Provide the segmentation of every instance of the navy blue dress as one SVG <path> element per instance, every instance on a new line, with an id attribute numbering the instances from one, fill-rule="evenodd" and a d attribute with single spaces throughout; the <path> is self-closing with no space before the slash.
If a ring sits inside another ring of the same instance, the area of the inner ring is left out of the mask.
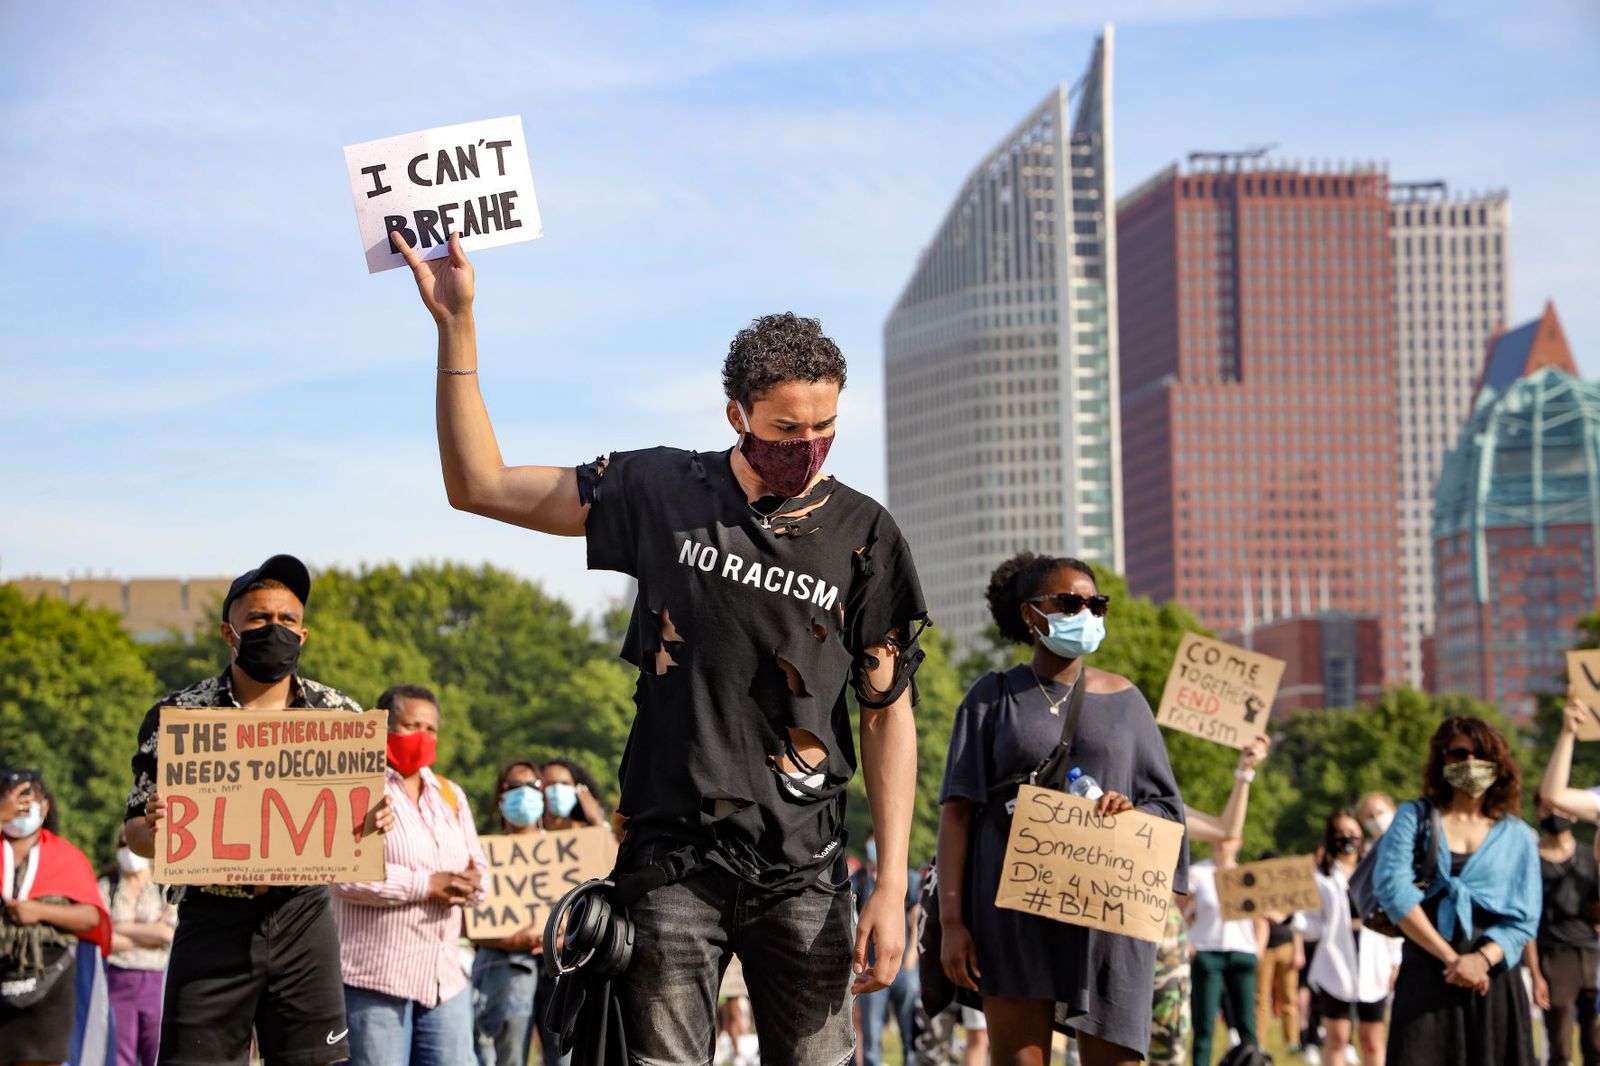
<path id="1" fill-rule="evenodd" d="M 1149 1047 L 1156 944 L 995 906 L 1009 826 L 1001 803 L 975 811 L 966 870 L 963 918 L 977 946 L 983 996 L 1042 998 L 1057 1002 L 1057 1018 L 1067 1026 L 1144 1054 Z M 990 788 L 1009 776 L 1027 772 L 1054 749 L 1060 740 L 1069 687 L 1048 680 L 1041 683 L 1028 665 L 982 677 L 968 693 L 957 713 L 940 799 L 987 804 Z M 1183 823 L 1185 811 L 1159 728 L 1143 695 L 1133 687 L 1111 694 L 1086 693 L 1070 760 L 1109 791 L 1121 792 L 1145 813 Z M 1173 882 L 1175 892 L 1187 893 L 1188 844 L 1185 838 Z M 1050 704 L 1062 700 L 1058 714 L 1049 713 Z"/>

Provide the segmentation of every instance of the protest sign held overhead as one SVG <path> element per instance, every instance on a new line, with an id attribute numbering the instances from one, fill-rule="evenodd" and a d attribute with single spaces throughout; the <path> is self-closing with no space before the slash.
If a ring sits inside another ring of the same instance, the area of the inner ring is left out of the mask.
<path id="1" fill-rule="evenodd" d="M 1283 915 L 1305 910 L 1316 911 L 1321 905 L 1315 879 L 1315 859 L 1310 855 L 1266 860 L 1216 872 L 1216 881 L 1222 919 L 1226 921 L 1275 915 Z"/>
<path id="2" fill-rule="evenodd" d="M 432 129 L 345 147 L 344 152 L 369 274 L 405 265 L 405 260 L 393 248 L 389 234 L 397 230 L 425 261 L 446 255 L 449 233 L 458 232 L 466 251 L 537 239 L 542 229 L 520 115 Z"/>
<path id="3" fill-rule="evenodd" d="M 1568 650 L 1566 656 L 1568 680 L 1574 686 L 1576 698 L 1583 703 L 1587 711 L 1583 724 L 1576 736 L 1579 741 L 1600 740 L 1600 649 Z"/>
<path id="4" fill-rule="evenodd" d="M 1266 731 L 1272 706 L 1286 664 L 1281 660 L 1188 632 L 1181 641 L 1156 715 L 1159 724 L 1240 750 Z"/>
<path id="5" fill-rule="evenodd" d="M 1172 881 L 1184 832 L 1183 825 L 1132 810 L 1115 816 L 1098 816 L 1095 801 L 1025 784 L 1019 788 L 996 903 L 1000 907 L 1155 942 L 1162 940 L 1173 891 Z"/>
<path id="6" fill-rule="evenodd" d="M 383 880 L 385 875 L 383 837 L 373 830 L 369 814 L 384 797 L 387 715 L 381 711 L 278 710 L 257 712 L 229 708 L 161 708 L 157 756 L 158 789 L 168 808 L 157 837 L 154 878 L 164 884 L 294 884 Z M 357 827 L 367 830 L 358 843 Z"/>
<path id="7" fill-rule="evenodd" d="M 587 880 L 606 876 L 613 868 L 616 842 L 608 829 L 598 826 L 536 834 L 485 836 L 480 839 L 489 867 L 485 872 L 486 901 L 466 908 L 466 934 L 473 939 L 507 938 L 529 926 L 542 928 L 554 904 L 568 891 Z"/>

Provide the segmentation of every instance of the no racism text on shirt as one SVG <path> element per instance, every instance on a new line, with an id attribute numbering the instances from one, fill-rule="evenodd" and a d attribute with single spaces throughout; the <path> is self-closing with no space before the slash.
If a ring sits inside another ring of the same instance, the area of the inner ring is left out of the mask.
<path id="1" fill-rule="evenodd" d="M 730 469 L 730 452 L 706 454 L 659 448 L 613 455 L 579 468 L 580 494 L 592 506 L 587 522 L 588 566 L 627 573 L 638 580 L 638 595 L 621 657 L 641 669 L 634 698 L 638 709 L 622 763 L 619 813 L 628 819 L 625 851 L 658 837 L 708 844 L 712 861 L 758 886 L 794 885 L 837 857 L 844 838 L 845 785 L 855 771 L 856 759 L 846 690 L 892 633 L 898 645 L 897 685 L 908 685 L 921 655 L 914 636 L 927 615 L 910 550 L 885 508 L 830 477 L 799 499 L 749 502 Z M 819 743 L 826 755 L 805 760 L 795 751 Z"/>

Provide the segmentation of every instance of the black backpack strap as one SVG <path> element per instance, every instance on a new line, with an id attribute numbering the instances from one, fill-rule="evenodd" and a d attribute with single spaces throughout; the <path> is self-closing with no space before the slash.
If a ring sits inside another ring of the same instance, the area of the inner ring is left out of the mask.
<path id="1" fill-rule="evenodd" d="M 989 804 L 1004 803 L 1012 799 L 1021 784 L 1030 784 L 1058 790 L 1064 785 L 1072 746 L 1082 710 L 1087 666 L 1081 667 L 1068 698 L 1068 705 L 1060 739 L 1053 752 L 1028 772 L 1007 777 L 990 789 Z"/>
<path id="2" fill-rule="evenodd" d="M 1417 883 L 1423 887 L 1425 892 L 1431 887 L 1437 872 L 1437 855 L 1438 843 L 1442 828 L 1439 813 L 1425 796 L 1415 801 L 1418 806 L 1418 825 L 1414 840 L 1413 868 Z"/>
<path id="3" fill-rule="evenodd" d="M 613 875 L 614 888 L 608 893 L 612 907 L 626 908 L 651 891 L 684 879 L 706 865 L 705 849 L 695 845 L 686 845 L 667 854 L 656 857 L 637 869 Z"/>

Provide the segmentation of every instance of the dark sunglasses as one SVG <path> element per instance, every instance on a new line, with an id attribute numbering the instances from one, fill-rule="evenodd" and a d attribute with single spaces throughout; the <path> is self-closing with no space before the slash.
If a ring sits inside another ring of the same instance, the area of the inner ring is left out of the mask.
<path id="1" fill-rule="evenodd" d="M 501 795 L 522 787 L 532 787 L 537 790 L 542 792 L 544 784 L 540 781 L 530 781 L 519 783 L 505 783 L 500 790 Z"/>
<path id="2" fill-rule="evenodd" d="M 1099 594 L 1087 597 L 1074 593 L 1060 593 L 1029 598 L 1026 602 L 1047 614 L 1058 613 L 1070 616 L 1079 614 L 1086 606 L 1094 617 L 1105 617 L 1109 604 L 1109 597 Z"/>
<path id="3" fill-rule="evenodd" d="M 1455 762 L 1463 761 L 1473 758 L 1481 758 L 1480 753 L 1474 749 L 1463 747 L 1453 747 L 1446 749 L 1445 754 L 1448 761 Z"/>

